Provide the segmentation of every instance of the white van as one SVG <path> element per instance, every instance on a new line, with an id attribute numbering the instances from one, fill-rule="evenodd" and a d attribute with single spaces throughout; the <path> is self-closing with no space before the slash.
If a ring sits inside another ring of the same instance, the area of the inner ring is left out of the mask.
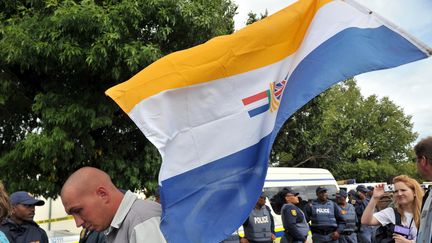
<path id="1" fill-rule="evenodd" d="M 280 167 L 269 167 L 267 173 L 263 190 L 269 198 L 270 198 L 284 187 L 290 187 L 297 191 L 302 199 L 307 201 L 309 200 L 316 199 L 316 188 L 319 186 L 323 186 L 327 188 L 329 197 L 333 198 L 335 193 L 340 189 L 333 175 L 327 169 L 313 168 L 302 168 Z"/>
<path id="2" fill-rule="evenodd" d="M 335 194 L 339 189 L 337 182 L 332 174 L 327 169 L 313 168 L 276 167 L 269 167 L 266 176 L 263 190 L 268 198 L 269 199 L 285 187 L 289 187 L 298 192 L 302 200 L 308 201 L 316 199 L 316 187 L 323 186 L 327 188 L 329 198 L 334 198 Z M 284 231 L 282 223 L 281 216 L 274 213 L 273 209 L 271 207 L 268 199 L 266 203 L 272 210 L 272 214 L 274 218 L 277 241 L 278 243 Z M 238 231 L 239 235 L 243 237 L 243 230 L 241 226 Z M 311 242 L 310 237 L 307 242 Z M 223 241 L 225 243 L 231 241 Z"/>

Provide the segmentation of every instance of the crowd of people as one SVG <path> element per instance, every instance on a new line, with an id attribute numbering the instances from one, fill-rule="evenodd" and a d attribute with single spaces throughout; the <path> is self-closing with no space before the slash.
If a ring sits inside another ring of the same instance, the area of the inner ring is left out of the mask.
<path id="1" fill-rule="evenodd" d="M 329 200 L 328 191 L 324 186 L 316 187 L 316 199 L 304 204 L 299 198 L 299 193 L 290 188 L 284 188 L 271 198 L 272 210 L 281 215 L 284 231 L 281 243 L 305 243 L 311 231 L 313 243 L 328 242 L 359 243 L 382 242 L 409 243 L 429 243 L 432 239 L 432 197 L 428 190 L 425 195 L 419 183 L 405 174 L 393 178 L 394 189 L 392 201 L 385 209 L 377 206 L 385 191 L 384 184 L 373 187 L 358 186 L 355 191 L 339 191 L 335 196 L 335 200 Z M 60 196 L 66 212 L 74 217 L 77 227 L 83 227 L 80 243 L 85 243 L 166 242 L 160 228 L 161 207 L 159 203 L 148 200 L 140 200 L 132 192 L 119 190 L 113 183 L 107 173 L 96 168 L 84 167 L 73 173 L 66 181 L 62 188 Z M 16 191 L 9 196 L 0 182 L 0 243 L 12 243 L 31 242 L 48 243 L 47 233 L 33 221 L 36 206 L 42 206 L 45 202 L 24 191 Z M 239 241 L 243 243 L 270 243 L 276 239 L 274 220 L 269 207 L 265 205 L 266 197 L 262 194 L 243 225 L 245 235 Z M 424 179 L 432 181 L 432 136 L 422 140 L 414 147 L 418 171 Z"/>
<path id="2" fill-rule="evenodd" d="M 393 201 L 386 208 L 378 210 L 377 204 L 384 194 L 384 183 L 373 187 L 366 187 L 362 185 L 357 186 L 356 190 L 349 192 L 342 190 L 335 194 L 335 200 L 329 200 L 328 195 L 328 190 L 322 186 L 316 188 L 316 200 L 310 200 L 302 210 L 300 206 L 299 194 L 289 187 L 281 189 L 271 200 L 273 209 L 276 213 L 281 215 L 284 231 L 281 241 L 283 243 L 302 243 L 306 241 L 309 230 L 312 234 L 312 242 L 317 243 L 331 242 L 350 243 L 392 242 L 401 243 L 415 242 L 420 222 L 420 216 L 423 194 L 423 190 L 417 181 L 403 174 L 393 179 L 394 186 Z M 245 235 L 239 242 L 244 243 L 253 243 L 258 242 L 262 243 L 273 242 L 274 238 L 274 223 L 270 213 L 270 209 L 266 208 L 264 195 L 262 194 L 255 207 L 243 226 Z M 393 232 L 384 236 L 377 234 L 378 226 L 387 226 L 393 224 Z M 267 220 L 262 220 L 263 216 L 268 216 Z M 400 231 L 394 231 L 395 226 Z"/>
<path id="3" fill-rule="evenodd" d="M 360 184 L 355 190 L 347 191 L 342 190 L 335 194 L 335 200 L 329 200 L 326 187 L 316 187 L 316 199 L 309 202 L 304 206 L 299 199 L 299 194 L 291 188 L 284 188 L 271 198 L 271 203 L 274 211 L 281 216 L 284 232 L 280 242 L 285 243 L 302 243 L 307 241 L 308 232 L 312 232 L 312 242 L 317 243 L 323 242 L 360 243 L 378 243 L 382 242 L 409 243 L 417 242 L 424 243 L 432 243 L 432 197 L 428 190 L 424 196 L 424 190 L 416 180 L 406 175 L 395 176 L 392 182 L 394 186 L 391 203 L 384 207 L 377 204 L 385 194 L 385 184 L 369 187 Z M 414 147 L 418 172 L 425 180 L 432 181 L 432 136 L 422 140 Z M 274 230 L 269 227 L 260 229 L 260 234 L 250 234 L 260 227 L 260 222 L 252 219 L 256 216 L 252 213 L 246 221 L 257 223 L 244 225 L 245 234 L 240 242 L 272 242 L 270 235 L 274 236 Z M 264 208 L 257 203 L 257 207 Z"/>

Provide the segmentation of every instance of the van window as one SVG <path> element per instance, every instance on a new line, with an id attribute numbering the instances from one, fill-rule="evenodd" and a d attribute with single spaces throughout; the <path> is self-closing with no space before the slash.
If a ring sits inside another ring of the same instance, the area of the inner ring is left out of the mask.
<path id="1" fill-rule="evenodd" d="M 313 200 L 317 198 L 316 194 L 316 190 L 317 186 L 315 185 L 313 186 L 291 186 L 291 188 L 295 191 L 299 193 L 299 197 L 306 201 L 311 200 Z M 270 187 L 268 188 L 264 188 L 263 190 L 268 198 L 271 198 L 281 190 L 285 187 Z M 336 186 L 334 185 L 322 185 L 327 189 L 328 197 L 329 199 L 333 199 L 335 198 L 335 194 L 338 190 Z"/>

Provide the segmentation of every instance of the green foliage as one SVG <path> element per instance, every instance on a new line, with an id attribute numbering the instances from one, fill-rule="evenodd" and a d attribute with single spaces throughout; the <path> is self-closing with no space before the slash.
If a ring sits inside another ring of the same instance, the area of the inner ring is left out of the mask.
<path id="1" fill-rule="evenodd" d="M 387 161 L 383 161 L 379 162 L 359 159 L 356 163 L 342 162 L 337 167 L 340 169 L 334 170 L 334 176 L 337 178 L 355 178 L 359 182 L 383 182 L 392 183 L 393 177 L 404 174 L 416 179 L 420 182 L 423 180 L 417 173 L 416 164 L 412 162 L 403 162 L 396 165 L 391 163 Z"/>
<path id="2" fill-rule="evenodd" d="M 379 100 L 374 96 L 363 98 L 354 80 L 350 79 L 330 89 L 314 99 L 289 119 L 279 134 L 274 145 L 271 160 L 273 164 L 284 166 L 317 167 L 330 169 L 338 179 L 356 178 L 360 181 L 385 181 L 390 177 L 401 173 L 401 168 L 408 168 L 404 173 L 412 175 L 416 168 L 412 172 L 408 169 L 412 167 L 412 152 L 411 143 L 418 137 L 412 130 L 411 117 L 404 114 L 402 109 L 386 98 Z"/>
<path id="3" fill-rule="evenodd" d="M 248 14 L 248 18 L 246 22 L 246 25 L 250 25 L 251 24 L 267 17 L 268 15 L 268 13 L 267 8 L 265 12 L 266 13 L 261 13 L 259 18 L 258 15 L 252 12 L 249 12 Z"/>
<path id="4" fill-rule="evenodd" d="M 0 0 L 0 167 L 2 172 L 0 179 L 6 184 L 8 191 L 25 190 L 46 196 L 55 196 L 70 173 L 83 166 L 95 166 L 107 171 L 119 187 L 129 189 L 155 188 L 160 162 L 159 154 L 130 120 L 113 101 L 104 95 L 104 91 L 114 85 L 127 80 L 137 72 L 164 55 L 202 43 L 215 36 L 233 32 L 233 18 L 236 8 L 229 0 L 204 1 L 200 0 L 48 0 L 41 1 L 28 0 Z"/>

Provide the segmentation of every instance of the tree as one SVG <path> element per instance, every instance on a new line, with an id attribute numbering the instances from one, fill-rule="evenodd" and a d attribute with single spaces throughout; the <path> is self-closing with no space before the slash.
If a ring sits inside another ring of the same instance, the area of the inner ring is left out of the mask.
<path id="1" fill-rule="evenodd" d="M 412 132 L 411 117 L 404 114 L 402 109 L 394 104 L 386 97 L 380 100 L 375 96 L 364 98 L 353 79 L 349 79 L 318 96 L 297 112 L 287 121 L 276 139 L 272 154 L 272 163 L 279 165 L 288 166 L 320 167 L 330 169 L 339 179 L 346 179 L 346 176 L 359 171 L 365 171 L 363 181 L 380 180 L 387 180 L 388 176 L 399 172 L 398 168 L 409 164 L 412 157 L 411 144 L 418 135 Z M 364 164 L 368 170 L 361 169 Z M 371 171 L 376 167 L 377 171 Z"/>
<path id="2" fill-rule="evenodd" d="M 258 17 L 256 13 L 250 12 L 248 14 L 248 18 L 246 22 L 246 25 L 249 25 L 253 23 L 263 19 L 267 17 L 268 15 L 268 13 L 267 8 L 265 12 L 260 14 L 260 17 Z"/>
<path id="3" fill-rule="evenodd" d="M 143 68 L 166 54 L 202 43 L 215 36 L 233 33 L 233 18 L 236 8 L 230 0 L 203 1 L 199 0 L 67 0 L 51 1 L 5 0 L 0 2 L 0 149 L 0 178 L 7 186 L 8 191 L 25 190 L 46 196 L 55 196 L 70 173 L 83 166 L 95 166 L 107 171 L 120 189 L 155 188 L 160 164 L 160 155 L 116 104 L 103 94 L 106 89 L 127 79 Z"/>

